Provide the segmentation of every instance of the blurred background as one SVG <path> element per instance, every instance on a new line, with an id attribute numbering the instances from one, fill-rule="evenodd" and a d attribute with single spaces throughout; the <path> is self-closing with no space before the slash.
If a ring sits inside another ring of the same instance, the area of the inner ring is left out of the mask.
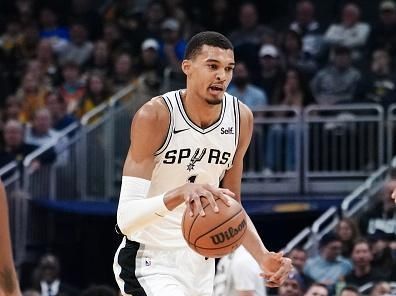
<path id="1" fill-rule="evenodd" d="M 186 43 L 192 35 L 204 30 L 218 31 L 229 37 L 234 45 L 237 65 L 228 91 L 250 107 L 255 115 L 254 135 L 245 159 L 242 199 L 268 249 L 288 251 L 293 258 L 304 259 L 299 271 L 304 274 L 304 260 L 320 255 L 331 240 L 327 236 L 337 233 L 342 242 L 342 254 L 355 267 L 362 264 L 383 275 L 353 282 L 364 293 L 370 293 L 376 281 L 383 280 L 389 292 L 396 277 L 396 211 L 389 194 L 396 188 L 395 134 L 396 112 L 395 56 L 396 50 L 396 4 L 392 1 L 363 0 L 357 1 L 327 0 L 298 1 L 176 0 L 151 1 L 141 0 L 64 0 L 55 1 L 23 0 L 0 1 L 0 175 L 6 186 L 10 208 L 10 220 L 15 258 L 23 291 L 29 296 L 93 295 L 89 287 L 99 284 L 110 295 L 116 292 L 111 263 L 120 238 L 114 230 L 122 167 L 129 144 L 129 130 L 131 119 L 138 108 L 152 97 L 184 86 L 185 78 L 180 69 Z M 368 257 L 354 259 L 352 252 L 357 238 L 367 238 Z M 62 289 L 54 293 L 39 283 L 50 280 L 61 279 Z M 328 287 L 346 284 L 345 273 L 335 274 Z"/>

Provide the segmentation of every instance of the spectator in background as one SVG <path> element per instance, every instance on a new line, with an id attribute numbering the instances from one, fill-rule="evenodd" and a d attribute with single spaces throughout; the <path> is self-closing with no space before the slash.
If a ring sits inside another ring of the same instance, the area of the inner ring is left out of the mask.
<path id="1" fill-rule="evenodd" d="M 100 72 L 96 71 L 89 74 L 86 83 L 86 91 L 84 96 L 79 102 L 74 113 L 79 119 L 86 113 L 90 111 L 99 105 L 107 100 L 110 94 L 109 93 L 105 78 L 105 76 Z"/>
<path id="2" fill-rule="evenodd" d="M 360 72 L 351 65 L 351 53 L 349 48 L 345 47 L 337 47 L 334 52 L 334 56 L 332 64 L 321 70 L 316 74 L 311 83 L 312 92 L 317 103 L 321 105 L 332 105 L 344 101 L 350 101 L 353 97 L 359 80 L 361 76 Z"/>
<path id="3" fill-rule="evenodd" d="M 164 61 L 165 65 L 170 67 L 173 71 L 177 72 L 181 72 L 181 63 L 184 57 L 184 53 L 186 46 L 186 41 L 181 37 L 180 30 L 181 30 L 179 21 L 175 19 L 169 18 L 162 23 L 161 28 L 161 39 L 159 51 L 160 57 Z"/>
<path id="4" fill-rule="evenodd" d="M 40 37 L 43 39 L 48 39 L 51 45 L 53 50 L 58 53 L 63 51 L 64 47 L 68 44 L 69 40 L 69 31 L 67 27 L 63 27 L 58 24 L 58 17 L 55 11 L 49 7 L 43 7 L 40 11 L 39 15 L 39 19 L 41 28 L 40 33 Z"/>
<path id="5" fill-rule="evenodd" d="M 305 287 L 302 279 L 299 273 L 293 271 L 291 272 L 290 272 L 286 280 L 279 286 L 278 291 L 278 296 L 300 296 L 304 295 Z"/>
<path id="6" fill-rule="evenodd" d="M 15 55 L 16 48 L 21 46 L 20 45 L 22 44 L 23 36 L 21 25 L 18 21 L 17 19 L 10 19 L 7 23 L 5 32 L 0 36 L 0 47 L 2 51 L 5 56 L 5 58 L 12 58 L 12 55 Z"/>
<path id="7" fill-rule="evenodd" d="M 36 289 L 41 292 L 41 296 L 75 296 L 79 295 L 79 291 L 74 287 L 64 282 L 61 278 L 60 271 L 61 271 L 60 264 L 58 258 L 51 254 L 46 254 L 41 258 L 39 263 L 34 273 L 34 280 L 33 284 Z"/>
<path id="8" fill-rule="evenodd" d="M 128 50 L 130 46 L 128 42 L 122 38 L 122 33 L 121 35 L 120 28 L 114 23 L 108 23 L 104 25 L 103 32 L 103 37 L 102 35 L 103 40 L 107 45 L 108 49 L 111 54 L 111 57 L 114 57 L 118 55 L 123 51 Z"/>
<path id="9" fill-rule="evenodd" d="M 372 296 L 387 296 L 392 295 L 391 292 L 391 287 L 389 283 L 385 281 L 382 281 L 375 283 L 369 295 Z"/>
<path id="10" fill-rule="evenodd" d="M 86 68 L 90 71 L 99 71 L 103 73 L 106 77 L 110 74 L 111 66 L 112 66 L 111 62 L 111 58 L 109 50 L 107 43 L 103 40 L 99 40 L 95 42 L 92 56 L 90 59 L 87 63 Z"/>
<path id="11" fill-rule="evenodd" d="M 396 205 L 394 201 L 391 196 L 392 192 L 396 189 L 396 180 L 390 180 L 385 183 L 383 188 L 377 197 L 377 203 L 367 212 L 362 214 L 360 218 L 360 229 L 362 233 L 366 235 L 375 234 L 379 232 L 395 237 L 396 221 L 395 217 Z"/>
<path id="12" fill-rule="evenodd" d="M 377 49 L 386 49 L 393 57 L 396 53 L 396 5 L 393 1 L 389 0 L 385 0 L 380 3 L 379 10 L 379 22 L 372 30 L 370 34 L 368 45 L 371 52 Z"/>
<path id="13" fill-rule="evenodd" d="M 345 276 L 345 284 L 350 285 L 356 286 L 358 287 L 368 283 L 386 279 L 387 278 L 378 273 L 373 269 L 371 265 L 373 258 L 371 251 L 370 246 L 368 241 L 364 239 L 358 239 L 354 244 L 352 251 L 351 257 L 353 265 L 353 269 L 350 273 Z"/>
<path id="14" fill-rule="evenodd" d="M 31 126 L 30 125 L 26 127 L 25 136 L 25 142 L 29 144 L 38 146 L 42 146 L 53 141 L 55 144 L 58 139 L 58 133 L 50 127 L 52 126 L 51 115 L 48 109 L 44 108 L 37 110 L 34 115 L 34 117 Z"/>
<path id="15" fill-rule="evenodd" d="M 161 27 L 165 19 L 166 15 L 165 7 L 162 1 L 155 0 L 151 0 L 148 4 L 144 12 L 143 19 L 143 24 L 142 28 L 144 28 L 144 33 L 146 38 L 154 38 L 158 40 L 161 38 Z"/>
<path id="16" fill-rule="evenodd" d="M 267 97 L 264 91 L 250 83 L 249 71 L 246 66 L 243 62 L 237 62 L 234 69 L 233 78 L 231 84 L 228 88 L 228 93 L 236 97 L 251 108 L 253 110 L 257 107 L 263 107 L 267 105 Z"/>
<path id="17" fill-rule="evenodd" d="M 224 0 L 214 0 L 209 2 L 208 14 L 210 17 L 205 18 L 204 23 L 205 21 L 205 26 L 207 30 L 221 32 L 227 36 L 235 26 L 235 18 L 233 14 L 230 1 Z"/>
<path id="18" fill-rule="evenodd" d="M 24 141 L 24 130 L 22 125 L 19 121 L 13 120 L 9 120 L 5 125 L 3 134 L 4 140 L 4 144 L 0 149 L 0 167 L 4 166 L 10 162 L 15 161 L 19 162 L 21 171 L 23 167 L 22 162 L 27 155 L 31 153 L 39 147 L 37 145 L 29 144 Z M 55 159 L 55 155 L 52 150 L 39 156 L 37 160 L 33 161 L 32 165 L 34 169 L 39 167 L 41 164 L 45 164 L 52 163 Z"/>
<path id="19" fill-rule="evenodd" d="M 386 278 L 392 277 L 392 271 L 394 270 L 395 264 L 390 247 L 390 242 L 395 235 L 386 234 L 378 230 L 376 233 L 368 236 L 368 238 L 373 256 L 372 267 L 375 272 L 382 275 Z"/>
<path id="20" fill-rule="evenodd" d="M 309 57 L 318 58 L 322 50 L 323 37 L 321 33 L 320 25 L 315 19 L 315 9 L 314 4 L 308 0 L 298 1 L 296 7 L 296 13 L 295 20 L 290 24 L 289 29 L 297 33 L 301 36 L 302 40 L 302 51 L 304 55 L 308 55 Z"/>
<path id="21" fill-rule="evenodd" d="M 265 91 L 270 105 L 275 105 L 281 103 L 275 99 L 279 96 L 279 92 L 284 75 L 281 65 L 280 60 L 278 49 L 272 45 L 263 45 L 260 49 L 258 54 L 260 59 L 260 74 L 253 79 L 253 83 L 258 86 Z"/>
<path id="22" fill-rule="evenodd" d="M 182 0 L 163 0 L 166 16 L 167 14 L 168 18 L 174 19 L 178 21 L 182 30 L 180 33 L 182 38 L 188 37 L 192 35 L 188 33 L 190 25 L 186 12 L 183 7 L 184 1 Z"/>
<path id="23" fill-rule="evenodd" d="M 309 276 L 305 275 L 304 271 L 304 267 L 307 259 L 307 255 L 306 251 L 302 248 L 298 247 L 295 247 L 289 252 L 287 257 L 289 257 L 292 261 L 293 266 L 296 272 L 298 272 L 302 278 L 305 287 L 309 287 L 313 282 L 313 281 Z"/>
<path id="24" fill-rule="evenodd" d="M 358 102 L 366 102 L 366 101 L 380 104 L 386 108 L 392 103 L 394 102 L 396 91 L 396 76 L 392 69 L 391 57 L 387 51 L 382 49 L 377 49 L 372 54 L 372 59 L 369 71 L 364 73 L 358 83 L 354 100 Z"/>
<path id="25" fill-rule="evenodd" d="M 213 296 L 263 296 L 267 295 L 265 285 L 264 279 L 259 276 L 261 268 L 254 259 L 242 245 L 232 253 L 220 259 L 220 260 L 216 268 L 216 274 L 214 282 L 214 287 Z"/>
<path id="26" fill-rule="evenodd" d="M 64 129 L 77 120 L 73 115 L 67 113 L 67 105 L 63 97 L 57 92 L 50 92 L 46 97 L 46 106 L 50 112 L 52 120 L 52 128 L 56 131 L 60 131 Z"/>
<path id="27" fill-rule="evenodd" d="M 18 58 L 23 61 L 29 59 L 36 58 L 37 51 L 37 47 L 39 43 L 40 40 L 39 29 L 38 25 L 34 22 L 32 22 L 24 26 L 23 33 L 23 38 L 22 43 L 19 50 L 18 51 Z"/>
<path id="28" fill-rule="evenodd" d="M 23 122 L 22 105 L 22 101 L 15 96 L 11 95 L 7 97 L 5 107 L 2 113 L 2 122 L 4 123 L 11 119 Z"/>
<path id="29" fill-rule="evenodd" d="M 32 73 L 27 72 L 22 79 L 22 83 L 20 88 L 16 91 L 16 97 L 21 100 L 22 104 L 22 118 L 23 122 L 27 122 L 32 121 L 35 111 L 45 106 L 45 97 L 49 90 L 45 85 L 40 84 L 38 78 Z"/>
<path id="30" fill-rule="evenodd" d="M 342 243 L 339 237 L 333 233 L 328 233 L 322 237 L 319 243 L 319 255 L 308 259 L 304 269 L 304 273 L 315 281 L 326 284 L 330 291 L 334 291 L 336 282 L 347 274 L 352 270 L 352 264 L 346 259 L 341 256 Z"/>
<path id="31" fill-rule="evenodd" d="M 62 65 L 62 70 L 63 82 L 59 88 L 60 95 L 64 98 L 67 104 L 67 112 L 70 113 L 76 112 L 75 111 L 85 93 L 85 89 L 84 85 L 80 76 L 80 68 L 78 64 L 71 60 Z"/>
<path id="32" fill-rule="evenodd" d="M 329 294 L 329 292 L 326 286 L 326 285 L 319 283 L 315 283 L 311 284 L 304 295 L 305 296 L 328 296 Z"/>
<path id="33" fill-rule="evenodd" d="M 359 288 L 357 288 L 353 286 L 346 286 L 342 288 L 338 295 L 341 296 L 359 296 L 361 295 L 358 289 Z"/>
<path id="34" fill-rule="evenodd" d="M 39 62 L 41 67 L 42 73 L 46 75 L 49 79 L 51 86 L 58 86 L 61 80 L 60 73 L 56 58 L 54 52 L 52 48 L 51 41 L 46 39 L 42 39 L 38 45 L 37 50 L 37 59 Z"/>
<path id="35" fill-rule="evenodd" d="M 88 40 L 88 33 L 85 24 L 79 22 L 75 22 L 71 24 L 70 31 L 70 42 L 65 46 L 64 46 L 62 51 L 58 54 L 61 65 L 67 61 L 73 61 L 80 66 L 82 66 L 87 62 L 91 56 L 93 50 L 93 46 L 92 42 Z"/>
<path id="36" fill-rule="evenodd" d="M 46 74 L 43 69 L 39 60 L 35 59 L 34 59 L 27 61 L 26 72 L 26 73 L 30 73 L 34 75 L 33 76 L 37 78 L 38 84 L 44 87 L 45 89 L 50 90 L 52 87 L 52 83 L 50 79 Z"/>
<path id="37" fill-rule="evenodd" d="M 295 123 L 285 124 L 276 123 L 271 125 L 268 131 L 267 137 L 266 160 L 266 173 L 270 173 L 273 171 L 277 171 L 296 172 L 296 154 L 298 142 L 298 138 L 301 137 L 301 131 L 298 124 Z M 282 84 L 282 91 L 279 97 L 276 101 L 281 103 L 279 105 L 301 109 L 313 102 L 312 94 L 309 89 L 308 84 L 304 79 L 303 75 L 296 69 L 291 68 L 287 71 L 285 79 Z M 279 112 L 279 116 L 287 117 L 288 116 L 287 112 Z"/>
<path id="38" fill-rule="evenodd" d="M 111 76 L 111 90 L 114 94 L 125 87 L 134 83 L 136 78 L 133 72 L 132 65 L 132 60 L 131 56 L 127 53 L 122 53 L 116 57 L 114 67 L 114 72 Z"/>
<path id="39" fill-rule="evenodd" d="M 360 8 L 355 4 L 349 3 L 344 6 L 342 11 L 341 22 L 340 24 L 332 24 L 328 29 L 324 36 L 324 40 L 333 47 L 336 46 L 343 46 L 347 47 L 351 50 L 352 58 L 356 61 L 361 59 L 363 54 L 362 50 L 366 43 L 369 35 L 370 30 L 370 26 L 366 23 L 360 22 Z"/>
<path id="40" fill-rule="evenodd" d="M 335 232 L 340 238 L 342 242 L 342 250 L 341 255 L 346 258 L 350 257 L 356 240 L 360 237 L 360 232 L 356 223 L 352 218 L 344 217 L 345 218 L 341 218 L 337 225 L 336 224 Z"/>
<path id="41" fill-rule="evenodd" d="M 318 68 L 317 63 L 313 57 L 313 56 L 308 53 L 304 53 L 302 46 L 303 46 L 301 36 L 296 31 L 290 30 L 286 32 L 286 33 L 283 39 L 282 46 L 286 67 L 291 68 L 296 68 L 308 78 L 312 78 Z"/>
<path id="42" fill-rule="evenodd" d="M 142 105 L 149 98 L 156 96 L 160 91 L 161 85 L 163 80 L 164 70 L 164 66 L 160 58 L 159 53 L 159 43 L 154 39 L 149 38 L 144 41 L 141 46 L 141 51 L 140 58 L 136 66 L 136 71 L 139 75 L 136 82 L 137 92 L 140 94 L 136 96 L 134 100 L 140 100 L 135 104 Z"/>

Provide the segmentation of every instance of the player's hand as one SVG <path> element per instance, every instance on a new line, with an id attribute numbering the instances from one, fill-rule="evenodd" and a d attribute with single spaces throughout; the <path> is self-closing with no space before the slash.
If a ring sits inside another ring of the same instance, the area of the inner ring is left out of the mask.
<path id="1" fill-rule="evenodd" d="M 279 287 L 286 279 L 288 275 L 293 268 L 291 259 L 289 258 L 283 257 L 283 252 L 273 253 L 275 252 L 270 252 L 264 258 L 260 265 L 263 271 L 260 275 L 266 279 L 266 285 L 269 287 Z"/>
<path id="2" fill-rule="evenodd" d="M 214 212 L 219 212 L 219 209 L 215 200 L 216 198 L 220 198 L 226 205 L 230 206 L 229 197 L 235 197 L 234 193 L 227 189 L 222 188 L 218 188 L 212 185 L 208 184 L 202 184 L 188 183 L 182 186 L 184 201 L 187 207 L 190 211 L 190 216 L 194 216 L 194 213 L 200 213 L 198 214 L 205 217 L 205 212 L 202 205 L 201 198 L 206 198 L 208 201 Z"/>

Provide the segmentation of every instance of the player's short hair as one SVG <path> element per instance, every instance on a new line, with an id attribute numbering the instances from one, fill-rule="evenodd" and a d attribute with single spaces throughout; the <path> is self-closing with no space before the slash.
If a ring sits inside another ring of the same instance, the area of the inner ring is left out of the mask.
<path id="1" fill-rule="evenodd" d="M 205 45 L 222 48 L 223 49 L 229 49 L 233 50 L 233 46 L 231 42 L 228 38 L 221 34 L 217 32 L 211 31 L 205 31 L 197 34 L 192 37 L 188 43 L 186 47 L 185 54 L 185 59 L 191 59 L 200 53 L 202 47 Z"/>

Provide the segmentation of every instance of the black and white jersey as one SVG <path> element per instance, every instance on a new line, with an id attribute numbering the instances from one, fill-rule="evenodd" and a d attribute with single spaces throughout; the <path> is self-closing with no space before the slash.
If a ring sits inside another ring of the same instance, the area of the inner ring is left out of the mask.
<path id="1" fill-rule="evenodd" d="M 155 166 L 152 176 L 148 197 L 152 197 L 163 193 L 189 182 L 202 183 L 207 183 L 218 186 L 225 173 L 232 165 L 239 139 L 240 119 L 239 105 L 237 98 L 225 93 L 219 118 L 210 126 L 202 128 L 192 122 L 185 111 L 181 97 L 181 90 L 166 93 L 162 97 L 170 113 L 169 129 L 165 140 L 162 146 L 155 154 Z M 181 219 L 186 205 L 182 204 L 165 217 L 135 234 L 130 239 L 144 244 L 168 247 L 186 247 L 181 231 Z"/>

